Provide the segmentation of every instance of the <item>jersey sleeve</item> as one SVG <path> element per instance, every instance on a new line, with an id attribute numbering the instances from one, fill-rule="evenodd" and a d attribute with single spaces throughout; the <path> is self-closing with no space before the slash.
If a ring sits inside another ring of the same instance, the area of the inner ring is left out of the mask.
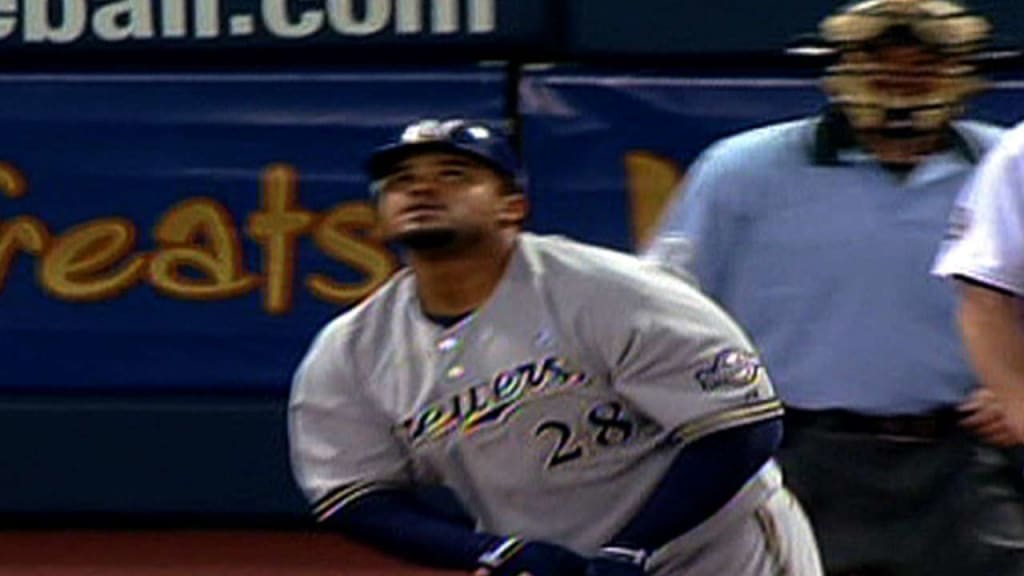
<path id="1" fill-rule="evenodd" d="M 389 419 L 359 390 L 362 383 L 356 381 L 358 370 L 345 360 L 352 356 L 345 353 L 341 336 L 329 328 L 317 338 L 297 370 L 293 381 L 289 409 L 289 438 L 293 472 L 307 499 L 312 503 L 314 515 L 322 522 L 351 502 L 375 490 L 407 484 L 410 480 L 407 454 L 394 434 Z"/>
<path id="2" fill-rule="evenodd" d="M 721 192 L 723 178 L 715 147 L 711 147 L 696 161 L 674 195 L 672 201 L 667 208 L 658 232 L 644 256 L 647 260 L 655 262 L 679 274 L 688 281 L 694 281 L 705 292 L 717 298 L 722 264 L 728 260 L 720 257 L 730 245 L 733 231 Z"/>
<path id="3" fill-rule="evenodd" d="M 782 406 L 753 346 L 737 325 L 709 299 L 698 291 L 673 277 L 652 275 L 658 279 L 636 287 L 616 305 L 607 302 L 602 305 L 603 313 L 595 316 L 594 337 L 601 347 L 614 389 L 636 409 L 672 433 L 674 439 L 685 444 L 722 430 L 777 417 L 782 414 Z"/>
<path id="4" fill-rule="evenodd" d="M 1020 146 L 1010 147 L 999 146 L 989 154 L 962 194 L 951 217 L 950 231 L 937 259 L 933 273 L 943 276 L 961 276 L 1024 296 L 1024 178 L 1021 173 L 1024 162 L 1024 150 Z"/>

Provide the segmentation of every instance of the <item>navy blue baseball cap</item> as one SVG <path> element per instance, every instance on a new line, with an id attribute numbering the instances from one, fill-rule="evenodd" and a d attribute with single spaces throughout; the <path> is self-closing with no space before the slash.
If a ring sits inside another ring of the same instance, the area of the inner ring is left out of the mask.
<path id="1" fill-rule="evenodd" d="M 376 181 L 390 174 L 399 163 L 414 155 L 429 152 L 448 152 L 467 156 L 483 163 L 498 172 L 519 181 L 520 167 L 517 155 L 511 145 L 509 135 L 505 130 L 482 123 L 458 119 L 447 120 L 425 119 L 406 126 L 398 140 L 375 149 L 364 166 L 372 181 Z"/>

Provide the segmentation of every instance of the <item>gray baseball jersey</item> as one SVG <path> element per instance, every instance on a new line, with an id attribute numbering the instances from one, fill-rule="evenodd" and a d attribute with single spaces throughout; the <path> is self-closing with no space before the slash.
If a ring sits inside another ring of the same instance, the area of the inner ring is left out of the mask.
<path id="1" fill-rule="evenodd" d="M 446 330 L 422 315 L 411 271 L 401 271 L 368 300 L 333 321 L 318 336 L 295 376 L 290 411 L 292 458 L 297 479 L 322 520 L 369 491 L 394 484 L 444 484 L 453 490 L 477 520 L 480 530 L 558 543 L 584 554 L 593 553 L 629 521 L 649 497 L 681 446 L 720 430 L 778 416 L 782 407 L 747 338 L 718 307 L 685 282 L 638 258 L 557 238 L 525 234 L 520 235 L 507 272 L 490 300 L 474 314 Z M 749 484 L 763 487 L 739 499 L 748 514 L 779 491 L 780 479 L 771 464 Z M 720 515 L 743 513 L 732 504 Z"/>

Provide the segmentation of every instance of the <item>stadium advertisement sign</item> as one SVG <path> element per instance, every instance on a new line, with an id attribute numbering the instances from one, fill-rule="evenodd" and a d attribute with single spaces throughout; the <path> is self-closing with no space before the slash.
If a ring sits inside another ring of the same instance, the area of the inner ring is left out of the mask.
<path id="1" fill-rule="evenodd" d="M 114 75 L 0 76 L 0 120 L 7 129 L 0 148 L 0 358 L 4 368 L 0 385 L 8 388 L 283 389 L 305 346 L 326 320 L 367 295 L 395 269 L 397 258 L 373 237 L 374 213 L 361 165 L 372 147 L 390 138 L 407 122 L 429 115 L 500 119 L 505 110 L 505 79 L 500 72 L 473 69 L 430 72 L 296 75 Z"/>
<path id="2" fill-rule="evenodd" d="M 474 68 L 426 71 L 296 74 L 0 75 L 0 120 L 6 128 L 0 155 L 0 389 L 37 391 L 106 389 L 138 392 L 173 390 L 283 392 L 303 351 L 323 323 L 369 294 L 401 263 L 373 234 L 373 212 L 360 166 L 371 147 L 393 136 L 401 125 L 423 116 L 501 120 L 507 112 L 507 78 L 502 71 Z M 566 235 L 625 250 L 642 248 L 693 159 L 713 140 L 742 129 L 816 112 L 824 103 L 813 80 L 778 78 L 708 78 L 586 72 L 576 68 L 528 71 L 519 85 L 522 140 L 532 206 L 529 229 Z M 1004 81 L 976 102 L 972 116 L 1008 124 L 1024 116 L 1024 82 Z"/>
<path id="3" fill-rule="evenodd" d="M 541 0 L 0 0 L 0 48 L 26 47 L 71 50 L 80 48 L 111 49 L 170 48 L 237 46 L 296 46 L 308 43 L 382 45 L 448 43 L 481 45 L 532 42 L 541 43 L 549 25 L 548 6 Z"/>

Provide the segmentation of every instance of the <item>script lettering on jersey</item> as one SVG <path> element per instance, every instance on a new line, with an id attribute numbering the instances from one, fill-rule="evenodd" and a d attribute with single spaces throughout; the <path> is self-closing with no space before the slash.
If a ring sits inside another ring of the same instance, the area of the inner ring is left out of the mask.
<path id="1" fill-rule="evenodd" d="M 439 438 L 453 432 L 468 434 L 486 425 L 503 421 L 526 399 L 543 394 L 583 386 L 587 381 L 587 375 L 572 368 L 566 360 L 555 357 L 549 357 L 539 361 L 527 363 L 498 373 L 488 380 L 465 389 L 451 397 L 426 407 L 402 424 L 405 436 L 411 445 Z"/>

